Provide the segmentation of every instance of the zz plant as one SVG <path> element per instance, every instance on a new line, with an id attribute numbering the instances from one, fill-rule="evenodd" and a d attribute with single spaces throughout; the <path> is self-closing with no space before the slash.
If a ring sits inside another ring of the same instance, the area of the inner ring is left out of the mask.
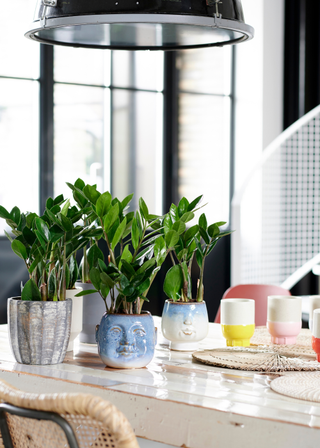
<path id="1" fill-rule="evenodd" d="M 156 275 L 165 259 L 169 249 L 163 236 L 159 233 L 161 217 L 150 214 L 144 199 L 139 198 L 139 210 L 134 212 L 128 210 L 133 194 L 128 195 L 121 201 L 117 198 L 113 198 L 109 192 L 100 193 L 95 186 L 85 185 L 79 178 L 74 185 L 67 183 L 74 193 L 83 197 L 83 202 L 87 201 L 91 205 L 92 216 L 98 225 L 97 229 L 101 231 L 108 248 L 109 254 L 105 261 L 102 251 L 97 246 L 93 246 L 92 252 L 94 255 L 89 275 L 95 289 L 83 291 L 76 296 L 81 296 L 98 292 L 104 301 L 108 314 L 122 313 L 129 314 L 140 314 L 144 300 L 148 301 L 147 294 Z M 106 302 L 109 294 L 111 302 Z"/>
<path id="2" fill-rule="evenodd" d="M 48 198 L 44 214 L 40 217 L 35 213 L 22 213 L 19 208 L 15 206 L 9 213 L 4 207 L 0 206 L 0 218 L 5 219 L 14 237 L 6 232 L 6 235 L 11 242 L 12 249 L 24 262 L 29 274 L 29 279 L 22 289 L 21 300 L 52 301 L 65 300 L 67 286 L 70 282 L 71 272 L 74 278 L 74 264 L 72 260 L 76 251 L 88 244 L 89 239 L 101 233 L 77 224 L 81 217 L 82 211 L 70 206 L 70 202 L 61 195 L 54 199 Z"/>
<path id="3" fill-rule="evenodd" d="M 180 201 L 178 205 L 172 204 L 169 212 L 164 221 L 163 231 L 165 236 L 165 240 L 173 239 L 174 244 L 171 248 L 170 254 L 173 265 L 169 270 L 166 275 L 164 283 L 164 291 L 168 297 L 174 301 L 178 301 L 189 302 L 193 300 L 192 293 L 191 270 L 195 258 L 199 268 L 199 276 L 197 284 L 196 301 L 201 302 L 204 296 L 204 286 L 203 282 L 205 263 L 206 258 L 211 252 L 221 238 L 233 232 L 229 231 L 223 231 L 219 228 L 227 223 L 225 222 L 217 222 L 208 226 L 206 215 L 202 212 L 197 224 L 187 228 L 186 223 L 194 218 L 194 213 L 201 207 L 197 208 L 203 196 L 200 196 L 190 203 L 184 196 Z"/>

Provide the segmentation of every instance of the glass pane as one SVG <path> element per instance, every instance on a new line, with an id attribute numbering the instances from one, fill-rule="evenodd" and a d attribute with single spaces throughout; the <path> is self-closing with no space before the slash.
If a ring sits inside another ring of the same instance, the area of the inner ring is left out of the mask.
<path id="1" fill-rule="evenodd" d="M 113 97 L 113 135 L 112 182 L 113 194 L 121 199 L 133 192 L 135 196 L 131 204 L 133 208 L 137 208 L 139 197 L 143 197 L 149 208 L 150 213 L 162 214 L 162 127 L 163 101 L 162 94 L 158 93 L 141 92 L 119 91 L 115 90 Z"/>
<path id="2" fill-rule="evenodd" d="M 79 48 L 71 48 L 59 46 L 54 46 L 54 81 L 96 85 L 110 85 L 110 51 L 106 50 L 107 51 Z"/>
<path id="3" fill-rule="evenodd" d="M 74 183 L 79 176 L 87 183 L 96 184 L 99 192 L 109 188 L 105 181 L 105 171 L 108 178 L 109 162 L 105 158 L 105 149 L 108 145 L 103 144 L 108 140 L 108 127 L 104 113 L 105 109 L 109 110 L 109 102 L 107 96 L 108 90 L 103 88 L 76 86 L 56 85 L 54 97 L 55 102 L 54 111 L 55 118 L 54 155 L 54 187 L 55 195 L 63 193 L 66 197 L 70 197 L 71 190 L 66 186 L 66 182 Z"/>
<path id="4" fill-rule="evenodd" d="M 31 81 L 0 79 L 0 131 L 1 153 L 0 176 L 0 204 L 10 211 L 14 206 L 18 206 L 23 212 L 29 211 L 38 212 L 39 198 L 38 190 L 39 166 L 38 131 L 38 120 L 39 116 L 38 105 L 39 86 L 37 81 Z M 5 227 L 4 221 L 0 219 L 0 235 L 2 235 Z"/>
<path id="5" fill-rule="evenodd" d="M 113 51 L 113 85 L 120 87 L 134 87 L 140 89 L 163 91 L 163 52 L 156 52 L 138 51 L 134 52 L 124 51 Z"/>
<path id="6" fill-rule="evenodd" d="M 208 203 L 204 210 L 210 224 L 219 221 L 229 221 L 229 210 L 230 132 L 230 98 L 189 94 L 181 94 L 179 101 L 180 110 L 179 121 L 180 125 L 179 144 L 179 197 L 186 196 L 190 201 L 203 193 L 203 203 Z"/>
<path id="7" fill-rule="evenodd" d="M 33 14 L 35 6 L 34 0 L 16 0 L 12 1 L 3 2 L 2 7 L 2 13 L 0 16 L 0 52 L 1 56 L 0 69 L 0 76 L 11 76 L 29 78 L 38 78 L 39 74 L 39 44 L 31 41 L 24 37 L 28 24 L 32 22 Z"/>
<path id="8" fill-rule="evenodd" d="M 203 93 L 212 93 L 229 95 L 231 91 L 231 47 L 225 47 L 221 48 L 210 48 L 193 50 L 179 51 L 179 61 L 180 77 L 179 88 L 182 90 Z"/>

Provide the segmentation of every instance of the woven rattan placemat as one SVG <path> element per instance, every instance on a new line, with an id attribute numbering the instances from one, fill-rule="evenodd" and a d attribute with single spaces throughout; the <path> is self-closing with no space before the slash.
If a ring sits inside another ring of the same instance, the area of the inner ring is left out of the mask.
<path id="1" fill-rule="evenodd" d="M 272 390 L 278 393 L 294 398 L 320 403 L 320 373 L 316 372 L 298 372 L 294 374 L 289 374 L 285 376 L 280 377 L 272 381 L 270 386 Z"/>
<path id="2" fill-rule="evenodd" d="M 194 352 L 192 356 L 196 360 L 209 365 L 241 370 L 252 371 L 267 372 L 271 373 L 293 371 L 320 371 L 320 363 L 307 357 L 298 356 L 294 353 L 286 352 L 283 345 L 279 350 L 279 346 L 259 346 L 255 347 L 228 347 Z"/>

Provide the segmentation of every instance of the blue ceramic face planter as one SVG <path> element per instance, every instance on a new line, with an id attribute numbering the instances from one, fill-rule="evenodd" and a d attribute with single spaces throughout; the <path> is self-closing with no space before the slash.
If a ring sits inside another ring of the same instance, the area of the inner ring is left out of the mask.
<path id="1" fill-rule="evenodd" d="M 153 319 L 150 313 L 137 314 L 133 315 L 117 314 L 109 314 L 105 313 L 102 318 L 100 324 L 96 328 L 96 338 L 100 358 L 106 366 L 117 368 L 140 368 L 146 366 L 152 359 L 154 355 L 155 345 L 155 329 Z"/>
<path id="2" fill-rule="evenodd" d="M 197 350 L 199 342 L 207 336 L 209 327 L 208 324 L 208 316 L 205 302 L 173 302 L 169 300 L 166 300 L 163 311 L 162 318 L 162 332 L 164 337 L 170 341 L 170 347 L 172 350 L 187 351 Z"/>

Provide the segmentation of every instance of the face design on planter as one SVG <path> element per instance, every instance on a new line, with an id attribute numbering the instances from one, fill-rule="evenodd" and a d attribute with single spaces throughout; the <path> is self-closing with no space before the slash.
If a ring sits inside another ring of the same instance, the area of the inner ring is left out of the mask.
<path id="1" fill-rule="evenodd" d="M 166 325 L 165 337 L 173 341 L 192 342 L 196 342 L 205 338 L 207 334 L 207 327 L 208 323 L 207 316 L 202 312 L 198 312 L 194 305 L 182 305 L 180 306 L 173 306 L 177 312 L 173 312 L 168 319 L 168 325 Z M 166 320 L 166 316 L 162 318 Z"/>
<path id="2" fill-rule="evenodd" d="M 146 331 L 142 325 L 138 323 L 135 323 L 130 326 L 126 327 L 120 324 L 113 325 L 107 330 L 108 343 L 106 349 L 106 355 L 115 358 L 123 358 L 125 361 L 133 358 L 138 358 L 142 356 L 146 353 L 147 349 Z"/>

